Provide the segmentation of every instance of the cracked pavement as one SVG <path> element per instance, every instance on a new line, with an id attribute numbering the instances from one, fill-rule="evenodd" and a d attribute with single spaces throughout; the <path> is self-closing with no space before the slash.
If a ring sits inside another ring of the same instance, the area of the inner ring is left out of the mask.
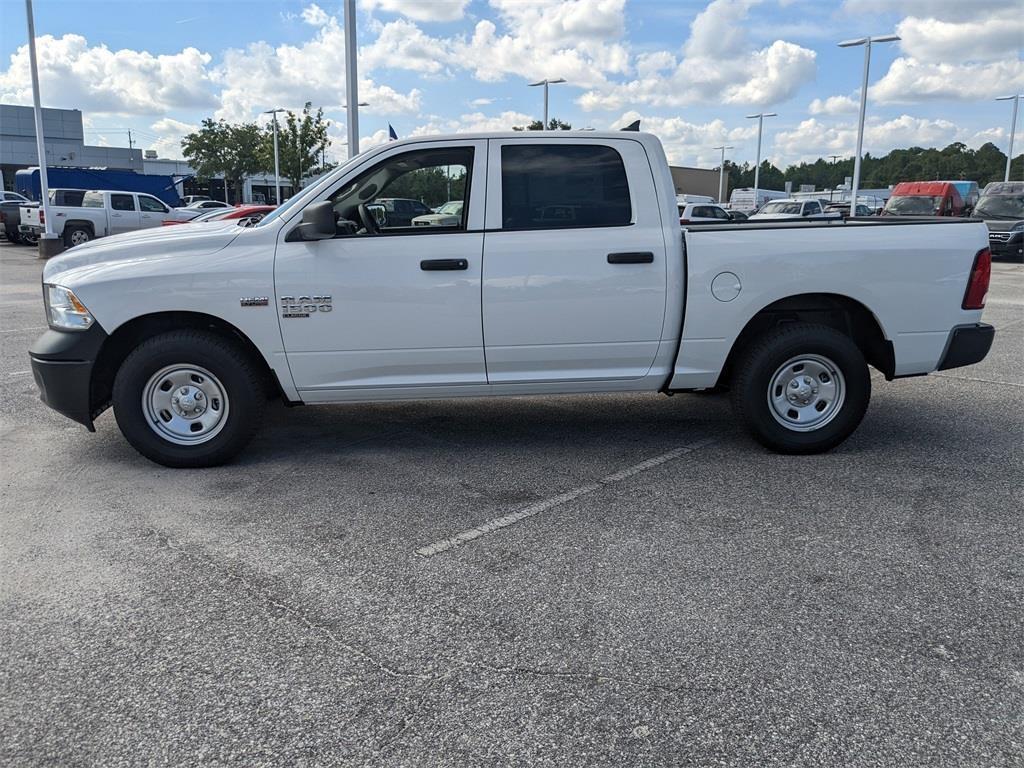
<path id="1" fill-rule="evenodd" d="M 174 471 L 148 463 L 125 443 L 108 412 L 92 435 L 39 404 L 24 351 L 44 326 L 38 262 L 30 249 L 0 244 L 0 470 L 0 765 L 477 766 L 1019 765 L 1024 749 L 1021 514 L 1024 413 L 1024 266 L 998 263 L 985 319 L 1001 329 L 987 361 L 939 376 L 876 384 L 867 419 L 853 438 L 831 455 L 797 458 L 768 455 L 738 430 L 723 396 L 579 396 L 270 409 L 268 423 L 238 463 L 209 471 Z M 415 550 L 530 507 L 544 511 L 428 557 Z M 644 463 L 691 443 L 701 447 L 657 463 Z"/>

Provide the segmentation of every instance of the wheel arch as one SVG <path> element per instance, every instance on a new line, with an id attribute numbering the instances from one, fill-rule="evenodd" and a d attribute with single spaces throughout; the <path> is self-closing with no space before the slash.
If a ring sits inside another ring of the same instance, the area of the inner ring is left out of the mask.
<path id="1" fill-rule="evenodd" d="M 128 354 L 144 340 L 167 331 L 188 329 L 209 331 L 229 341 L 240 349 L 260 371 L 268 397 L 285 397 L 277 377 L 266 359 L 255 344 L 237 327 L 221 318 L 203 313 L 191 311 L 165 311 L 138 316 L 117 327 L 103 343 L 94 365 L 90 385 L 90 404 L 93 418 L 109 406 L 111 398 L 114 379 L 118 370 Z"/>
<path id="2" fill-rule="evenodd" d="M 70 219 L 65 222 L 61 233 L 72 227 L 81 227 L 87 229 L 92 232 L 95 237 L 95 231 L 96 231 L 94 222 L 87 220 Z"/>
<path id="3" fill-rule="evenodd" d="M 831 293 L 804 293 L 781 298 L 763 307 L 750 318 L 734 342 L 718 380 L 719 385 L 728 383 L 734 363 L 749 343 L 770 329 L 788 322 L 814 322 L 832 327 L 852 338 L 869 363 L 891 380 L 895 375 L 895 353 L 892 342 L 886 337 L 883 327 L 873 312 L 861 302 L 846 295 Z"/>

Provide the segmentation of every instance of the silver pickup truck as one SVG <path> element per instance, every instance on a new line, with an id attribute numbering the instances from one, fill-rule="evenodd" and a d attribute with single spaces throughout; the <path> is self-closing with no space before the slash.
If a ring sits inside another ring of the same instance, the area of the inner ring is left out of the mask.
<path id="1" fill-rule="evenodd" d="M 88 242 L 96 238 L 160 226 L 165 218 L 177 218 L 176 212 L 156 197 L 144 193 L 94 190 L 83 192 L 80 205 L 51 205 L 49 209 L 53 220 L 53 231 L 63 239 L 67 248 Z M 41 204 L 21 206 L 19 231 L 26 236 L 37 237 L 44 232 L 44 214 Z"/>

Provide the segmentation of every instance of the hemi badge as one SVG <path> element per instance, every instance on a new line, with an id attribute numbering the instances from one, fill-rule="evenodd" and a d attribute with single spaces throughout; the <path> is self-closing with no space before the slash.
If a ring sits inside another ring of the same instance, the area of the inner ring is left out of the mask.
<path id="1" fill-rule="evenodd" d="M 257 306 L 269 306 L 269 301 L 268 297 L 242 297 L 240 300 L 240 306 L 244 307 Z"/>

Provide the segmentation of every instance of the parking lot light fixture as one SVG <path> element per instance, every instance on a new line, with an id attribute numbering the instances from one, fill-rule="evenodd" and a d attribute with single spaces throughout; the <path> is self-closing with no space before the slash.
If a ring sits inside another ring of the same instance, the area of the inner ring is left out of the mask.
<path id="1" fill-rule="evenodd" d="M 759 187 L 759 169 L 761 160 L 763 125 L 764 118 L 777 116 L 777 113 L 757 113 L 759 114 L 747 115 L 748 119 L 758 119 L 758 131 L 757 148 L 755 170 L 754 189 L 753 200 L 755 211 L 758 207 L 757 203 Z"/>
<path id="2" fill-rule="evenodd" d="M 1013 105 L 1010 130 L 1009 145 L 1007 155 L 1007 159 L 1004 177 L 1004 182 L 1009 182 L 1013 154 L 1013 150 L 1019 103 L 1023 94 L 1016 94 L 1009 96 L 997 97 L 995 101 L 1013 101 Z"/>
<path id="3" fill-rule="evenodd" d="M 282 108 L 275 108 L 264 112 L 263 114 L 271 114 L 273 122 L 273 141 L 274 163 L 275 185 L 275 205 L 281 205 L 280 184 L 279 157 L 278 140 L 278 132 L 277 113 L 287 111 Z"/>
<path id="4" fill-rule="evenodd" d="M 344 0 L 344 50 L 345 54 L 346 98 L 348 102 L 346 108 L 348 155 L 350 159 L 359 153 L 358 98 L 356 19 L 356 11 L 355 0 Z"/>
<path id="5" fill-rule="evenodd" d="M 564 78 L 558 78 L 556 79 L 546 79 L 529 84 L 529 87 L 543 86 L 544 90 L 544 94 L 542 130 L 546 130 L 548 126 L 549 84 L 558 84 L 567 82 Z"/>
<path id="6" fill-rule="evenodd" d="M 716 150 L 721 150 L 720 176 L 719 183 L 719 203 L 723 203 L 724 190 L 723 192 L 724 173 L 725 151 L 734 148 L 733 146 L 722 145 L 724 146 L 715 147 Z"/>
<path id="7" fill-rule="evenodd" d="M 863 45 L 865 49 L 862 83 L 860 97 L 858 129 L 851 194 L 850 198 L 855 207 L 859 189 L 862 151 L 865 122 L 867 93 L 868 89 L 871 48 L 873 43 L 900 41 L 900 36 L 893 34 L 887 34 L 848 40 L 838 43 L 839 47 L 854 47 Z"/>

